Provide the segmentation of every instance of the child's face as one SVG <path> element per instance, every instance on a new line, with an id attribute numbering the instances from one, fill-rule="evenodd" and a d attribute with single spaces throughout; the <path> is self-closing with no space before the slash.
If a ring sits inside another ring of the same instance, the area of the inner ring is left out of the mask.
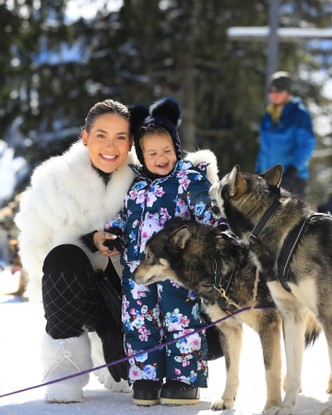
<path id="1" fill-rule="evenodd" d="M 176 153 L 172 139 L 169 134 L 165 133 L 154 133 L 143 136 L 140 142 L 146 167 L 151 173 L 162 176 L 168 175 L 173 169 L 177 161 Z"/>

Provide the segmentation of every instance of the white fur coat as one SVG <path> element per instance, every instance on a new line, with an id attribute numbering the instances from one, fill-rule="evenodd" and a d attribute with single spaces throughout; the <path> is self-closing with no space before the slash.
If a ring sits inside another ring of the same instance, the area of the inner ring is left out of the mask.
<path id="1" fill-rule="evenodd" d="M 74 244 L 81 247 L 87 254 L 94 268 L 105 268 L 107 264 L 107 258 L 97 252 L 92 254 L 80 240 L 81 236 L 94 230 L 103 230 L 105 225 L 122 207 L 124 197 L 134 178 L 134 174 L 128 164 L 136 162 L 135 154 L 130 153 L 124 166 L 113 173 L 106 187 L 102 179 L 91 165 L 87 148 L 83 146 L 81 142 L 76 142 L 64 154 L 49 159 L 36 168 L 32 175 L 30 186 L 21 194 L 20 209 L 15 218 L 15 222 L 19 229 L 19 245 L 22 264 L 28 274 L 28 280 L 27 295 L 30 301 L 41 301 L 41 282 L 43 261 L 49 251 L 59 244 Z M 218 179 L 217 161 L 215 155 L 209 150 L 201 150 L 194 153 L 189 153 L 184 157 L 196 165 L 202 161 L 209 163 L 208 172 L 208 179 L 212 183 Z"/>
<path id="2" fill-rule="evenodd" d="M 43 261 L 49 251 L 59 244 L 74 244 L 82 247 L 88 256 L 94 268 L 105 268 L 107 264 L 107 258 L 97 252 L 92 254 L 80 240 L 81 235 L 97 230 L 103 230 L 106 222 L 111 218 L 121 209 L 124 196 L 134 178 L 134 174 L 128 164 L 135 161 L 133 154 L 129 153 L 127 161 L 123 166 L 113 173 L 106 187 L 100 176 L 91 165 L 88 150 L 81 142 L 77 142 L 60 156 L 53 157 L 44 162 L 33 172 L 30 185 L 22 194 L 20 204 L 20 209 L 15 218 L 15 222 L 19 229 L 19 247 L 22 264 L 28 274 L 28 280 L 27 295 L 30 301 L 41 301 L 41 282 Z"/>

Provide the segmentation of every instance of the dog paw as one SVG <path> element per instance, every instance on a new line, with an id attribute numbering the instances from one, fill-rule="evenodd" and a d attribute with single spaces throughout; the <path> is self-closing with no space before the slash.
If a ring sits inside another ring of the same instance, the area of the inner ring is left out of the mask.
<path id="1" fill-rule="evenodd" d="M 277 399 L 272 399 L 267 401 L 264 407 L 263 413 L 266 414 L 274 414 L 280 409 L 282 402 L 281 397 L 280 399 L 276 398 Z M 271 410 L 270 412 L 268 411 Z"/>
<path id="2" fill-rule="evenodd" d="M 210 409 L 215 411 L 225 409 L 224 407 L 224 403 L 223 399 L 218 399 L 211 403 Z"/>
<path id="3" fill-rule="evenodd" d="M 215 411 L 220 410 L 229 409 L 233 408 L 235 401 L 234 403 L 234 399 L 225 399 L 219 398 L 221 399 L 216 400 L 211 404 L 210 409 Z"/>

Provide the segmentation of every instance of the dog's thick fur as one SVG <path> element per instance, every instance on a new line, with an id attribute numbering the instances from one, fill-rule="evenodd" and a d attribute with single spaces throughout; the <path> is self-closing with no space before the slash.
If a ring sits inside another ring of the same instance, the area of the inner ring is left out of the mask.
<path id="1" fill-rule="evenodd" d="M 226 310 L 232 313 L 246 307 L 265 306 L 272 308 L 253 309 L 240 313 L 219 323 L 220 339 L 225 358 L 227 376 L 225 388 L 221 398 L 212 403 L 211 408 L 215 410 L 228 409 L 234 406 L 239 384 L 239 363 L 242 344 L 242 322 L 246 323 L 258 333 L 262 346 L 266 373 L 267 395 L 265 410 L 274 407 L 278 407 L 281 403 L 281 352 L 280 348 L 281 330 L 281 316 L 275 307 L 263 278 L 259 280 L 255 264 L 251 261 L 249 249 L 242 245 L 229 232 L 222 232 L 210 226 L 176 219 L 165 228 L 150 238 L 147 243 L 145 250 L 146 256 L 134 273 L 137 283 L 148 284 L 170 278 L 190 290 L 196 291 L 204 301 L 206 310 L 212 321 L 216 321 L 226 316 Z M 216 280 L 214 265 L 216 259 L 218 264 L 218 274 L 224 282 L 231 274 L 236 265 L 234 279 L 228 294 L 231 302 L 222 310 L 216 301 L 222 296 L 215 286 Z"/>
<path id="2" fill-rule="evenodd" d="M 278 257 L 287 236 L 292 229 L 305 218 L 314 213 L 306 203 L 291 196 L 291 194 L 280 188 L 282 166 L 278 165 L 259 175 L 241 172 L 239 166 L 235 166 L 220 182 L 212 187 L 210 192 L 211 198 L 215 198 L 220 209 L 226 217 L 233 232 L 256 254 L 261 265 L 271 269 L 265 269 L 264 275 L 273 298 L 282 315 L 288 378 L 286 393 L 280 408 L 276 413 L 280 415 L 292 415 L 301 388 L 301 372 L 304 344 L 304 335 L 306 319 L 310 311 L 317 317 L 325 333 L 328 345 L 330 364 L 332 369 L 332 307 L 331 303 L 332 293 L 332 219 L 331 215 L 311 216 L 300 239 L 290 263 L 287 282 L 290 292 L 283 287 L 278 279 Z M 251 232 L 271 203 L 277 199 L 281 205 L 264 227 L 256 243 L 250 237 Z M 332 393 L 332 376 L 330 375 L 327 392 Z M 325 415 L 332 414 L 332 407 L 324 411 Z M 272 261 L 266 261 L 269 257 Z"/>

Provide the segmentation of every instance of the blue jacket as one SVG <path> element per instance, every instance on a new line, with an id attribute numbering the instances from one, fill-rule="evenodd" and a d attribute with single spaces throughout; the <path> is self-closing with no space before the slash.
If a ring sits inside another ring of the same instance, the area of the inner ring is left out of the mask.
<path id="1" fill-rule="evenodd" d="M 285 105 L 282 111 L 278 122 L 273 122 L 271 115 L 267 110 L 262 119 L 260 129 L 260 138 L 261 142 L 256 164 L 255 172 L 260 173 L 264 172 L 273 166 L 280 163 L 283 165 L 283 172 L 290 165 L 296 168 L 298 172 L 298 177 L 302 179 L 307 179 L 309 175 L 308 166 L 316 141 L 313 129 L 311 117 L 308 111 L 303 104 L 300 99 L 292 97 L 291 101 Z"/>
<path id="2" fill-rule="evenodd" d="M 162 229 L 167 221 L 175 217 L 179 217 L 188 220 L 194 219 L 199 222 L 215 226 L 226 225 L 225 220 L 213 214 L 211 210 L 211 204 L 208 191 L 211 185 L 206 176 L 207 163 L 201 162 L 196 168 L 189 160 L 182 160 L 177 163 L 172 173 L 167 176 L 152 180 L 143 175 L 140 168 L 132 166 L 138 175 L 134 181 L 124 201 L 124 207 L 117 217 L 106 225 L 105 229 L 108 230 L 112 227 L 120 227 L 125 236 L 126 245 L 122 254 L 121 263 L 125 265 L 131 262 L 141 261 L 144 257 L 144 250 L 147 240 L 155 233 Z"/>

